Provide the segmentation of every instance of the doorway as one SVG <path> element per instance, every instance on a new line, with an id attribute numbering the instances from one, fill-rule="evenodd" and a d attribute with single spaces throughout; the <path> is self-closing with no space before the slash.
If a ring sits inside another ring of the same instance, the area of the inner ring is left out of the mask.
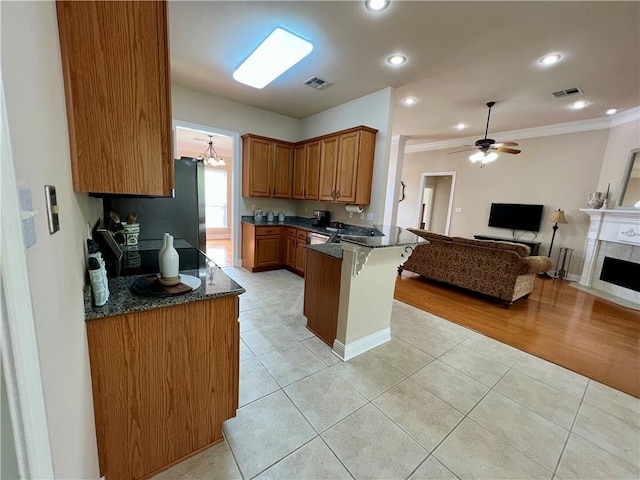
<path id="1" fill-rule="evenodd" d="M 174 121 L 175 139 L 175 157 L 205 158 L 204 165 L 204 199 L 200 199 L 200 204 L 204 205 L 206 242 L 205 253 L 211 259 L 220 267 L 233 266 L 236 240 L 236 217 L 237 208 L 234 201 L 234 176 L 237 170 L 238 134 L 205 126 Z M 212 159 L 208 155 L 211 151 L 215 152 Z"/>
<path id="2" fill-rule="evenodd" d="M 449 172 L 427 172 L 422 174 L 420 194 L 418 198 L 417 218 L 415 223 L 418 228 L 445 235 L 449 234 L 453 204 L 455 185 L 456 172 L 451 171 Z"/>

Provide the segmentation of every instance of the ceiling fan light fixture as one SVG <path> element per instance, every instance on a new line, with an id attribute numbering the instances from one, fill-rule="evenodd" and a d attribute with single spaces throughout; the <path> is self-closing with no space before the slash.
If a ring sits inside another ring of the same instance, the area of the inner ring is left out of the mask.
<path id="1" fill-rule="evenodd" d="M 404 55 L 399 54 L 395 54 L 389 57 L 388 56 L 387 62 L 390 64 L 395 66 L 404 64 L 405 63 L 407 59 Z"/>
<path id="2" fill-rule="evenodd" d="M 371 11 L 375 11 L 375 12 L 384 10 L 389 6 L 390 2 L 390 0 L 367 0 L 364 2 L 366 8 Z"/>
<path id="3" fill-rule="evenodd" d="M 487 153 L 480 151 L 469 156 L 469 160 L 473 163 L 478 163 L 485 164 L 490 163 L 494 161 L 498 158 L 498 154 L 494 152 Z"/>
<path id="4" fill-rule="evenodd" d="M 542 57 L 539 61 L 539 63 L 545 66 L 549 66 L 558 63 L 561 59 L 562 57 L 563 56 L 557 53 L 552 53 L 554 54 L 549 54 Z"/>
<path id="5" fill-rule="evenodd" d="M 239 82 L 258 89 L 263 88 L 304 58 L 313 51 L 313 44 L 283 29 L 278 27 L 265 39 L 233 73 L 233 78 Z"/>
<path id="6" fill-rule="evenodd" d="M 494 152 L 492 152 L 487 154 L 486 154 L 482 160 L 481 161 L 482 164 L 485 164 L 490 163 L 494 161 L 498 158 L 498 154 Z"/>

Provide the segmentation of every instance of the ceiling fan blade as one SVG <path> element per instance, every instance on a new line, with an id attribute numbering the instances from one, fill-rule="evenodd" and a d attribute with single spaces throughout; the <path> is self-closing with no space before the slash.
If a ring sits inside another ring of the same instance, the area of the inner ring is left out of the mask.
<path id="1" fill-rule="evenodd" d="M 498 147 L 511 146 L 518 146 L 518 143 L 512 141 L 508 141 L 506 142 L 502 142 L 494 144 L 494 146 Z"/>
<path id="2" fill-rule="evenodd" d="M 493 150 L 495 150 L 499 152 L 513 154 L 517 154 L 521 152 L 521 150 L 504 147 L 498 147 Z"/>
<path id="3" fill-rule="evenodd" d="M 453 154 L 468 151 L 475 150 L 475 148 L 466 148 L 466 149 L 454 151 L 455 152 L 448 152 L 448 154 Z"/>

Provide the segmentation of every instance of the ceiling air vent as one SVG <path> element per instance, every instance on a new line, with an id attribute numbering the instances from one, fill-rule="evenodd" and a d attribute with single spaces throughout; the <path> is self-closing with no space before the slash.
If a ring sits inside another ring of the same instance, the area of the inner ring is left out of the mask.
<path id="1" fill-rule="evenodd" d="M 574 87 L 567 89 L 554 92 L 553 91 L 553 96 L 556 98 L 562 98 L 564 97 L 578 95 L 583 93 L 582 89 L 579 87 Z"/>
<path id="2" fill-rule="evenodd" d="M 332 85 L 332 83 L 326 81 L 315 76 L 304 82 L 304 84 L 308 86 L 318 90 L 322 90 Z"/>

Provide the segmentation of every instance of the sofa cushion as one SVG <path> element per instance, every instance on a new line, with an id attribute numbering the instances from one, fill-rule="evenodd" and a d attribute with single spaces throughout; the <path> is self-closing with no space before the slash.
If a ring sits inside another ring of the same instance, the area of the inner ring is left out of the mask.
<path id="1" fill-rule="evenodd" d="M 492 248 L 502 250 L 512 251 L 516 253 L 521 257 L 525 257 L 529 255 L 531 250 L 529 246 L 514 242 L 469 239 L 460 237 L 453 237 L 453 242 L 476 246 L 480 246 L 488 248 Z"/>
<path id="2" fill-rule="evenodd" d="M 418 229 L 408 228 L 407 230 L 419 236 L 428 240 L 433 240 L 448 241 L 448 242 L 452 241 L 452 238 L 448 236 L 439 234 L 422 229 Z"/>

